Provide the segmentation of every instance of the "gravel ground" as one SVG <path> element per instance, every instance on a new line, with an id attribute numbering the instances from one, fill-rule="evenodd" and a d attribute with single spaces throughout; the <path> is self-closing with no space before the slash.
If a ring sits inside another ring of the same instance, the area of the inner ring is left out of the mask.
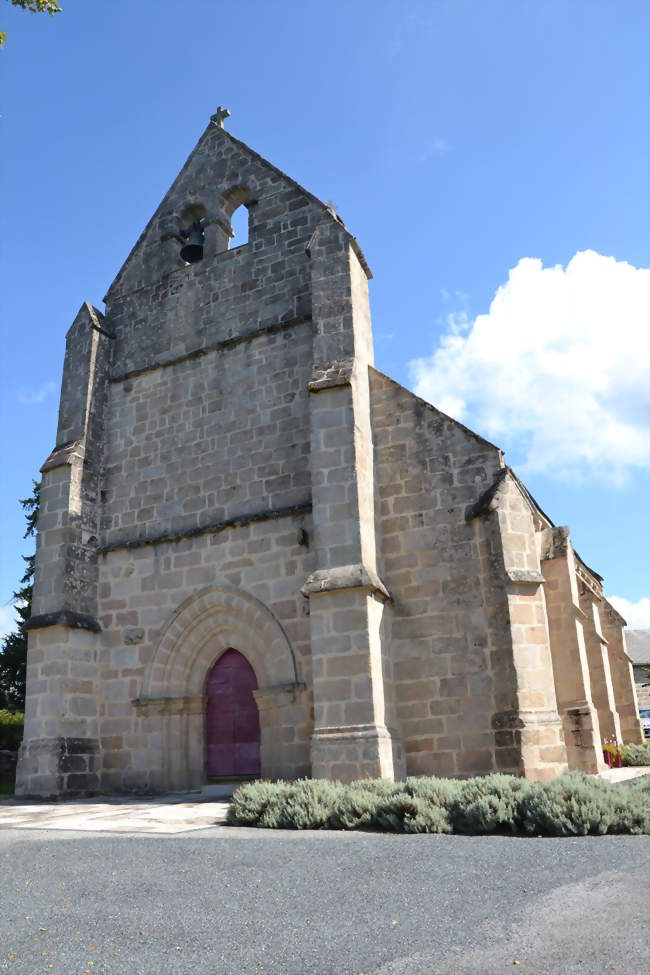
<path id="1" fill-rule="evenodd" d="M 487 975 L 515 971 L 520 975 L 610 975 L 647 975 L 650 971 L 648 912 L 650 888 L 650 838 L 638 837 L 558 839 L 262 831 L 221 827 L 177 836 L 139 836 L 0 829 L 0 972 L 75 975 L 107 973 L 221 975 L 272 973 L 290 975 Z"/>

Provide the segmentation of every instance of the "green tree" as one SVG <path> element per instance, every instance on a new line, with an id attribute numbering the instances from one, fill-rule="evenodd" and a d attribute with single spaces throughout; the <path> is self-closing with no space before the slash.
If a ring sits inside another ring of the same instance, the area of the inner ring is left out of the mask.
<path id="1" fill-rule="evenodd" d="M 18 614 L 17 631 L 5 636 L 0 644 L 0 708 L 24 711 L 25 695 L 27 647 L 27 636 L 25 625 L 31 614 L 35 560 L 35 554 L 23 556 L 26 566 L 25 572 L 21 579 L 19 588 L 13 595 L 15 608 Z M 26 517 L 26 529 L 23 537 L 33 537 L 36 532 L 40 500 L 40 482 L 33 481 L 33 492 L 29 498 L 19 500 Z"/>
<path id="2" fill-rule="evenodd" d="M 13 6 L 16 6 L 33 13 L 41 12 L 39 13 L 47 12 L 51 17 L 56 13 L 61 12 L 61 8 L 55 0 L 10 0 Z M 0 48 L 4 44 L 6 37 L 6 32 L 2 31 L 0 34 Z"/>

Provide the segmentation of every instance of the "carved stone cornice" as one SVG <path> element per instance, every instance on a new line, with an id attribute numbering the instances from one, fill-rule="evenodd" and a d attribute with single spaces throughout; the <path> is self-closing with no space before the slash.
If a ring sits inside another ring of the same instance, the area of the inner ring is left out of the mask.
<path id="1" fill-rule="evenodd" d="M 370 591 L 379 598 L 387 601 L 392 599 L 390 593 L 375 571 L 360 563 L 349 565 L 317 570 L 308 577 L 301 590 L 302 594 L 308 597 L 338 590 L 353 589 L 362 589 Z"/>
<path id="2" fill-rule="evenodd" d="M 87 614 L 80 613 L 67 609 L 40 614 L 31 617 L 25 625 L 25 629 L 29 631 L 46 628 L 58 625 L 76 629 L 83 629 L 95 632 L 101 632 L 101 626 L 97 619 Z"/>
<path id="3" fill-rule="evenodd" d="M 339 387 L 350 386 L 354 368 L 354 360 L 350 358 L 336 360 L 320 365 L 313 364 L 310 380 L 307 387 L 310 392 L 316 393 L 328 389 Z"/>

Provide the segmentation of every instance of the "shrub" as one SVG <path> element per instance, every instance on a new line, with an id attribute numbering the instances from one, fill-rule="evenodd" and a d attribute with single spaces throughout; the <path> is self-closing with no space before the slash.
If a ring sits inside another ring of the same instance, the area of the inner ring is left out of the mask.
<path id="1" fill-rule="evenodd" d="M 227 818 L 229 822 L 235 825 L 275 828 L 280 827 L 281 812 L 290 784 L 281 781 L 274 783 L 263 781 L 247 784 L 237 789 L 234 794 L 232 803 L 228 810 Z"/>
<path id="2" fill-rule="evenodd" d="M 370 826 L 373 823 L 379 799 L 379 791 L 368 788 L 351 788 L 347 790 L 340 786 L 341 790 L 335 802 L 329 818 L 329 828 L 336 829 L 352 830 Z"/>
<path id="3" fill-rule="evenodd" d="M 462 787 L 463 783 L 458 780 L 427 777 L 409 777 L 404 784 L 405 791 L 434 805 L 438 805 L 445 809 L 449 808 L 450 803 Z"/>
<path id="4" fill-rule="evenodd" d="M 557 836 L 615 833 L 650 833 L 650 804 L 641 792 L 634 793 L 619 786 L 599 779 L 587 777 L 579 773 L 569 773 L 550 782 L 531 784 L 522 797 L 520 813 L 525 832 Z"/>
<path id="5" fill-rule="evenodd" d="M 630 744 L 623 746 L 623 766 L 650 766 L 650 741 L 642 744 Z"/>
<path id="6" fill-rule="evenodd" d="M 502 774 L 495 774 L 480 778 L 475 778 L 463 782 L 457 794 L 452 798 L 450 806 L 450 817 L 456 832 L 471 833 L 488 833 L 500 830 L 516 832 L 521 830 L 522 824 L 520 813 L 522 799 L 530 788 L 530 784 L 523 779 Z"/>
<path id="7" fill-rule="evenodd" d="M 406 829 L 407 825 L 411 826 L 422 811 L 422 801 L 404 791 L 400 791 L 379 800 L 373 819 L 373 825 L 388 831 L 396 832 L 415 831 L 412 829 Z"/>
<path id="8" fill-rule="evenodd" d="M 646 792 L 650 794 L 650 775 L 630 781 L 628 786 L 640 792 Z"/>
<path id="9" fill-rule="evenodd" d="M 386 797 L 396 793 L 402 791 L 404 785 L 385 779 L 361 779 L 351 783 L 345 788 L 357 791 L 361 791 L 372 794 L 378 797 Z"/>
<path id="10" fill-rule="evenodd" d="M 531 783 L 516 777 L 498 774 L 462 781 L 431 778 L 410 778 L 401 784 L 381 780 L 362 780 L 346 785 L 336 782 L 303 779 L 296 782 L 256 782 L 247 784 L 236 790 L 228 815 L 228 822 L 234 825 L 298 829 L 346 829 L 375 828 L 393 832 L 421 832 L 486 834 L 494 831 L 560 836 L 613 833 L 650 833 L 650 776 L 627 788 L 574 772 L 549 782 Z"/>
<path id="11" fill-rule="evenodd" d="M 7 710 L 0 710 L 0 749 L 13 750 L 17 750 L 23 738 L 24 716 L 23 712 L 11 712 Z"/>
<path id="12" fill-rule="evenodd" d="M 330 828 L 330 820 L 334 812 L 335 806 L 341 796 L 343 788 L 340 784 L 324 780 L 315 780 L 303 779 L 294 783 L 288 791 L 285 805 L 282 811 L 282 816 L 287 827 L 297 829 L 315 829 Z"/>

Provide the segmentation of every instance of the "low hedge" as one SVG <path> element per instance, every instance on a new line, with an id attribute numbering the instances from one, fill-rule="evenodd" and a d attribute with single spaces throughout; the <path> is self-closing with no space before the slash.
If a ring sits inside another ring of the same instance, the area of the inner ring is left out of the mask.
<path id="1" fill-rule="evenodd" d="M 21 743 L 23 737 L 24 715 L 22 712 L 11 712 L 7 710 L 0 710 L 0 750 L 17 750 Z"/>
<path id="2" fill-rule="evenodd" d="M 626 787 L 578 773 L 570 773 L 548 782 L 532 783 L 518 777 L 496 774 L 462 781 L 436 778 L 410 778 L 400 783 L 369 779 L 345 785 L 337 782 L 304 779 L 293 782 L 253 782 L 236 789 L 228 814 L 230 825 L 270 828 L 350 830 L 372 828 L 393 832 L 486 834 L 495 832 L 530 835 L 563 836 L 615 833 L 650 834 L 650 777 Z"/>
<path id="3" fill-rule="evenodd" d="M 622 746 L 622 762 L 624 766 L 650 766 L 650 741 L 642 744 L 628 744 Z"/>

